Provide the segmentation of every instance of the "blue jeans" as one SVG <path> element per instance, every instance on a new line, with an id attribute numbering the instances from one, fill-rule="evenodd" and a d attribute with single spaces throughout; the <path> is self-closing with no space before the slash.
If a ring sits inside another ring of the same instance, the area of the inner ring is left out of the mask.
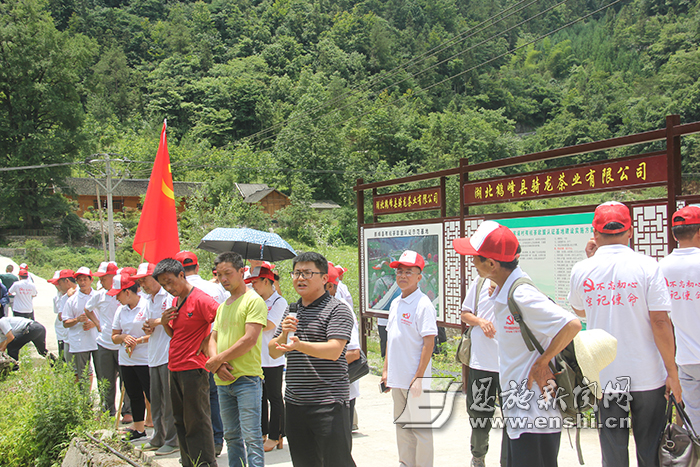
<path id="1" fill-rule="evenodd" d="M 251 467 L 264 467 L 264 455 L 261 426 L 262 379 L 260 377 L 244 376 L 229 385 L 222 385 L 217 387 L 224 430 L 224 437 L 227 442 L 229 467 L 238 467 L 247 465 Z"/>
<path id="2" fill-rule="evenodd" d="M 223 433 L 224 429 L 220 413 L 219 400 L 217 392 L 217 386 L 214 379 L 213 373 L 209 373 L 209 380 L 210 392 L 209 392 L 211 416 L 213 434 L 215 445 L 223 445 L 224 437 Z"/>

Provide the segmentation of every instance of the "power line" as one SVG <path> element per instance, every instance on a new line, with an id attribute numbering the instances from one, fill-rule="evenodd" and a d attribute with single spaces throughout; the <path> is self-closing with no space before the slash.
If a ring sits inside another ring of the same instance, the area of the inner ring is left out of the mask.
<path id="1" fill-rule="evenodd" d="M 412 92 L 411 96 L 423 93 L 439 85 L 470 72 L 480 67 L 504 57 L 560 31 L 592 16 L 624 0 L 614 0 L 614 1 L 580 18 L 540 36 L 533 40 L 512 49 L 463 71 L 442 80 L 427 87 L 416 90 Z M 404 100 L 408 97 L 406 94 L 395 100 L 375 107 L 359 115 L 355 115 L 339 122 L 331 124 L 323 128 L 315 131 L 309 135 L 305 135 L 303 138 L 307 140 L 319 134 L 344 124 L 354 119 L 359 119 L 379 109 L 395 104 Z M 287 144 L 293 143 L 302 139 L 302 137 L 291 139 Z"/>
<path id="2" fill-rule="evenodd" d="M 436 55 L 444 50 L 468 39 L 490 27 L 494 26 L 500 22 L 541 0 L 533 0 L 528 4 L 496 21 L 488 26 L 481 29 L 465 37 L 461 37 L 468 33 L 523 3 L 528 0 L 521 0 L 521 1 L 481 22 L 476 26 L 461 33 L 449 40 L 400 65 L 389 71 L 387 75 L 381 75 L 374 78 L 366 87 L 370 88 L 383 81 L 389 79 L 403 70 L 416 65 Z M 341 102 L 359 93 L 360 84 L 352 89 L 331 100 L 317 106 L 304 113 L 311 114 L 336 103 Z M 249 140 L 257 136 L 268 133 L 282 126 L 284 126 L 303 117 L 303 114 L 285 120 L 246 137 L 242 140 Z M 271 138 L 270 136 L 258 141 L 257 144 Z"/>
<path id="3" fill-rule="evenodd" d="M 0 168 L 0 172 L 5 172 L 23 170 L 27 170 L 49 168 L 54 167 L 74 165 L 83 164 L 85 163 L 81 161 L 79 162 L 72 162 L 60 163 L 37 165 L 26 166 L 14 167 L 4 167 Z"/>

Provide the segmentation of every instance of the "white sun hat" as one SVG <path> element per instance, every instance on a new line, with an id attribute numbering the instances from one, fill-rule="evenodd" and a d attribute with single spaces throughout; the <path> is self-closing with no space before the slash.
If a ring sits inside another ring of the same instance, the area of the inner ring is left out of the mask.
<path id="1" fill-rule="evenodd" d="M 583 374 L 591 383 L 595 383 L 596 391 L 596 398 L 602 399 L 602 389 L 600 379 L 600 371 L 609 365 L 615 360 L 617 352 L 617 339 L 607 332 L 601 329 L 592 329 L 579 332 L 573 340 L 577 361 Z"/>

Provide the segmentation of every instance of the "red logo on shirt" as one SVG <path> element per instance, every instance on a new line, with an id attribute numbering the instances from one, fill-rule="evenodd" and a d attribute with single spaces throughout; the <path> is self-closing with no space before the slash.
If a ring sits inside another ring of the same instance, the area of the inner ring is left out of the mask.
<path id="1" fill-rule="evenodd" d="M 515 324 L 515 320 L 513 316 L 511 315 L 507 317 L 506 322 L 507 325 L 513 325 Z"/>
<path id="2" fill-rule="evenodd" d="M 403 319 L 410 319 L 410 313 L 403 313 L 402 316 Z"/>

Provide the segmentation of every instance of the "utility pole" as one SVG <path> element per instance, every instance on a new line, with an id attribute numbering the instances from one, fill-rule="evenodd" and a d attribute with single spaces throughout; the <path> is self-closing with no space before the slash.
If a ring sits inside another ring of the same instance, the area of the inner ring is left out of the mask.
<path id="1" fill-rule="evenodd" d="M 105 237 L 103 216 L 102 213 L 102 208 L 99 187 L 97 183 L 95 185 L 97 198 L 98 210 L 100 225 L 100 230 L 103 250 L 104 256 L 104 260 L 106 261 L 108 260 L 108 256 Z"/>
<path id="2" fill-rule="evenodd" d="M 106 184 L 107 200 L 108 222 L 109 255 L 109 261 L 115 261 L 115 247 L 114 230 L 113 207 L 113 200 L 112 193 L 113 195 L 112 179 L 111 166 L 109 154 L 105 154 L 106 170 Z M 116 184 L 118 185 L 121 180 Z"/>
<path id="3" fill-rule="evenodd" d="M 124 162 L 130 162 L 126 159 L 116 159 L 109 157 L 116 154 L 101 153 L 103 154 L 94 154 L 92 158 L 86 160 L 86 164 L 101 161 L 105 161 L 105 170 L 103 174 L 106 184 L 102 184 L 98 177 L 87 170 L 88 174 L 92 176 L 96 183 L 105 190 L 107 198 L 108 234 L 108 239 L 109 261 L 115 261 L 114 215 L 113 210 L 113 192 L 119 185 L 124 178 L 124 173 L 119 173 L 115 175 L 120 178 L 114 185 L 111 181 L 113 176 L 111 162 L 115 161 Z M 104 156 L 101 158 L 93 158 L 96 156 Z"/>

